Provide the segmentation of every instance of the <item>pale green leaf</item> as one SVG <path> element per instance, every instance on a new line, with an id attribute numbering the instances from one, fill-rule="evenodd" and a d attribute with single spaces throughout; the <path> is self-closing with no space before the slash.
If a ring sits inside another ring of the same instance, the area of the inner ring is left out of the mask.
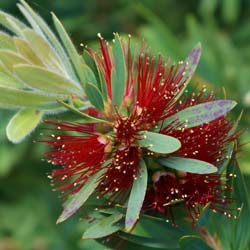
<path id="1" fill-rule="evenodd" d="M 189 158 L 178 157 L 172 156 L 170 156 L 166 158 L 161 158 L 159 161 L 163 166 L 177 170 L 182 171 L 199 174 L 208 174 L 213 173 L 218 171 L 217 167 L 210 163 L 195 159 Z"/>
<path id="2" fill-rule="evenodd" d="M 44 38 L 31 29 L 25 29 L 23 32 L 24 35 L 26 40 L 29 44 L 29 45 L 35 53 L 46 66 L 47 68 L 60 74 L 65 75 L 65 72 L 62 66 L 63 62 L 60 61 L 57 55 L 53 49 Z"/>
<path id="3" fill-rule="evenodd" d="M 147 186 L 147 181 L 148 177 L 147 168 L 143 159 L 141 159 L 138 172 L 135 179 L 134 180 L 133 184 L 129 198 L 128 204 L 125 221 L 125 227 L 126 231 L 128 231 L 132 230 L 132 229 L 139 218 L 140 212 L 142 207 L 146 192 Z"/>
<path id="4" fill-rule="evenodd" d="M 34 64 L 40 66 L 45 66 L 42 62 L 41 60 L 35 53 L 32 49 L 28 42 L 23 39 L 22 39 L 15 37 L 14 40 L 15 45 L 19 53 L 27 60 L 32 64 Z"/>
<path id="5" fill-rule="evenodd" d="M 0 32 L 0 47 L 1 49 L 5 49 L 9 50 L 16 51 L 16 48 L 14 43 L 12 37 L 11 37 L 7 34 L 1 31 Z"/>
<path id="6" fill-rule="evenodd" d="M 19 64 L 27 64 L 29 63 L 25 58 L 18 54 L 12 51 L 8 50 L 4 50 L 0 49 L 0 60 L 8 70 L 12 72 L 13 70 L 14 65 Z"/>
<path id="7" fill-rule="evenodd" d="M 22 30 L 26 28 L 27 26 L 23 23 L 21 22 L 16 18 L 2 11 L 0 11 L 0 24 L 1 24 L 8 29 L 13 32 L 19 35 L 22 35 Z"/>
<path id="8" fill-rule="evenodd" d="M 12 88 L 8 88 L 0 86 L 0 107 L 4 107 L 6 108 L 11 107 L 15 108 L 16 107 L 34 107 L 44 109 L 54 109 L 54 108 L 59 106 L 56 102 L 55 97 L 49 96 L 47 96 L 29 91 L 26 91 Z"/>
<path id="9" fill-rule="evenodd" d="M 73 195 L 67 200 L 66 204 L 62 213 L 59 217 L 57 221 L 57 224 L 63 222 L 77 212 L 80 208 L 87 200 L 90 196 L 95 190 L 99 184 L 100 180 L 100 177 L 104 174 L 106 170 L 102 169 L 103 170 L 98 171 L 95 175 L 91 176 L 83 186 L 77 193 Z"/>
<path id="10" fill-rule="evenodd" d="M 64 66 L 65 71 L 68 72 L 69 76 L 74 80 L 77 80 L 71 64 L 69 59 L 64 50 L 62 46 L 55 35 L 51 30 L 44 20 L 23 0 L 20 0 L 23 6 L 26 10 L 26 14 L 28 14 L 32 20 L 32 23 L 36 23 L 38 28 L 39 27 L 41 32 L 40 33 L 50 44 L 54 49 L 61 60 Z M 20 6 L 19 4 L 18 7 Z"/>
<path id="11" fill-rule="evenodd" d="M 236 106 L 237 102 L 230 100 L 218 100 L 214 101 L 203 103 L 193 106 L 187 108 L 183 110 L 164 120 L 163 124 L 163 128 L 170 124 L 171 122 L 175 122 L 176 123 L 181 124 L 182 127 L 189 128 L 201 125 L 205 123 L 207 123 L 216 119 L 223 116 Z M 177 125 L 175 129 L 180 129 Z"/>
<path id="12" fill-rule="evenodd" d="M 64 94 L 66 95 L 75 94 L 79 96 L 82 96 L 83 94 L 82 90 L 73 83 L 73 82 L 66 78 L 60 75 L 53 72 L 37 66 L 25 65 L 20 65 L 22 64 L 15 66 L 14 70 L 18 77 L 24 82 L 28 85 L 35 89 L 41 90 L 50 94 Z"/>
<path id="13" fill-rule="evenodd" d="M 42 118 L 43 114 L 43 112 L 36 109 L 28 108 L 21 110 L 14 115 L 8 124 L 6 129 L 7 137 L 10 141 L 14 143 L 18 143 L 20 142 L 34 130 L 40 122 Z"/>
<path id="14" fill-rule="evenodd" d="M 3 86 L 17 88 L 22 88 L 24 86 L 22 82 L 13 75 L 5 66 L 2 62 L 1 60 L 0 63 L 0 85 Z"/>
<path id="15" fill-rule="evenodd" d="M 94 222 L 90 224 L 86 231 L 84 233 L 82 237 L 84 239 L 93 239 L 102 238 L 110 235 L 122 229 L 123 227 L 122 223 L 116 223 L 119 221 L 123 218 L 124 215 L 118 212 L 115 213 L 109 216 L 99 219 L 98 219 Z"/>
<path id="16" fill-rule="evenodd" d="M 141 134 L 142 138 L 138 140 L 138 143 L 142 146 L 148 148 L 148 150 L 158 153 L 163 154 L 168 154 L 177 151 L 181 146 L 181 144 L 179 140 L 173 137 L 158 133 L 147 131 L 141 132 Z"/>

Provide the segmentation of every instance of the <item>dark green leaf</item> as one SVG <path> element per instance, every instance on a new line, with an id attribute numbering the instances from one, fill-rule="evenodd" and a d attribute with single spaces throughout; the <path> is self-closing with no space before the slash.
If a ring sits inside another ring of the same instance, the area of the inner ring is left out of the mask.
<path id="1" fill-rule="evenodd" d="M 132 229 L 139 218 L 139 216 L 144 199 L 146 193 L 147 185 L 148 174 L 147 173 L 147 168 L 143 159 L 141 159 L 139 169 L 133 184 L 129 198 L 125 222 L 125 227 L 126 231 L 130 231 Z"/>
<path id="2" fill-rule="evenodd" d="M 171 239 L 167 240 L 159 239 L 148 237 L 144 237 L 127 233 L 125 232 L 119 232 L 119 237 L 130 242 L 132 242 L 139 245 L 147 247 L 151 247 L 157 249 L 175 249 L 179 247 L 178 239 L 177 241 L 176 239 L 170 240 Z"/>
<path id="3" fill-rule="evenodd" d="M 89 82 L 85 84 L 85 92 L 89 100 L 98 110 L 102 110 L 104 109 L 104 105 L 103 100 L 101 93 L 95 85 Z"/>
<path id="4" fill-rule="evenodd" d="M 141 135 L 142 139 L 138 140 L 138 143 L 142 146 L 148 148 L 148 150 L 158 153 L 165 154 L 171 153 L 177 151 L 181 146 L 181 144 L 179 140 L 173 137 L 158 133 L 146 131 L 145 131 L 141 133 Z"/>
<path id="5" fill-rule="evenodd" d="M 116 223 L 119 221 L 123 218 L 124 215 L 118 212 L 106 217 L 105 217 L 101 219 L 98 219 L 94 222 L 89 225 L 87 229 L 84 233 L 82 237 L 84 239 L 93 239 L 105 237 L 114 233 L 118 231 L 123 228 L 123 223 Z"/>

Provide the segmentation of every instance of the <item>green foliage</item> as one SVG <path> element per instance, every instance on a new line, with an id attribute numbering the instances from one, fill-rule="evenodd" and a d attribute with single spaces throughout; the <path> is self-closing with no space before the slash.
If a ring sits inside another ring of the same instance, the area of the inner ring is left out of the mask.
<path id="1" fill-rule="evenodd" d="M 145 147 L 149 150 L 153 152 L 164 154 L 166 154 L 174 152 L 178 150 L 181 146 L 181 144 L 179 140 L 173 137 L 157 133 L 148 131 L 146 131 L 140 134 L 141 138 L 138 142 L 139 142 L 141 146 Z"/>
<path id="2" fill-rule="evenodd" d="M 202 0 L 198 3 L 191 1 L 165 1 L 161 0 L 156 3 L 144 0 L 137 4 L 132 1 L 69 1 L 65 0 L 56 2 L 36 0 L 36 3 L 30 2 L 43 16 L 50 16 L 50 11 L 56 12 L 78 46 L 83 40 L 85 44 L 91 44 L 98 31 L 106 37 L 112 37 L 113 31 L 135 34 L 146 39 L 154 53 L 160 52 L 179 59 L 190 46 L 200 41 L 203 47 L 203 53 L 197 75 L 193 79 L 194 83 L 206 84 L 209 89 L 213 82 L 219 91 L 224 87 L 228 90 L 226 96 L 237 100 L 239 107 L 233 110 L 235 117 L 238 117 L 240 110 L 245 109 L 240 125 L 248 129 L 250 121 L 249 81 L 250 53 L 249 41 L 250 37 L 249 20 L 250 5 L 247 1 L 225 0 Z M 46 250 L 91 249 L 102 250 L 103 246 L 96 242 L 86 240 L 78 241 L 84 231 L 85 236 L 96 232 L 105 226 L 111 226 L 111 230 L 121 229 L 117 223 L 116 214 L 104 215 L 101 224 L 92 224 L 93 228 L 85 221 L 75 230 L 76 221 L 72 220 L 55 228 L 54 222 L 59 211 L 58 199 L 51 192 L 47 181 L 43 175 L 44 171 L 40 162 L 41 151 L 37 152 L 39 145 L 34 146 L 31 139 L 14 148 L 8 143 L 4 132 L 10 112 L 1 111 L 0 115 L 0 153 L 1 157 L 0 170 L 0 247 L 25 250 L 38 249 Z M 20 8 L 40 36 L 36 36 L 27 26 L 12 16 L 0 13 L 0 23 L 19 37 L 11 40 L 7 32 L 0 33 L 0 106 L 7 106 L 12 109 L 21 110 L 31 106 L 43 111 L 48 115 L 67 110 L 56 101 L 57 95 L 51 96 L 37 91 L 19 79 L 13 72 L 20 65 L 13 65 L 13 62 L 28 64 L 32 67 L 41 67 L 46 71 L 51 70 L 71 82 L 76 83 L 73 88 L 85 85 L 79 79 L 86 79 L 81 70 L 84 64 L 78 57 L 82 65 L 78 68 L 68 59 L 74 57 L 72 50 L 64 53 L 65 42 L 70 43 L 61 26 L 54 16 L 60 40 L 54 36 L 49 27 L 21 1 L 24 5 Z M 158 248 L 165 249 L 216 249 L 229 250 L 250 248 L 249 221 L 249 175 L 249 144 L 242 152 L 243 170 L 244 176 L 240 173 L 240 169 L 232 163 L 226 170 L 238 176 L 233 180 L 236 193 L 234 198 L 238 201 L 238 208 L 244 203 L 238 220 L 204 210 L 205 224 L 201 222 L 200 227 L 207 226 L 209 234 L 215 241 L 213 245 L 205 243 L 208 235 L 195 232 L 193 228 L 186 229 L 186 225 L 175 228 L 164 220 L 142 215 L 141 219 L 130 233 L 125 232 L 117 233 L 109 242 L 99 241 L 113 247 L 113 242 L 118 243 L 121 239 L 125 240 L 122 249 L 141 249 L 146 250 Z M 8 10 L 16 15 L 16 1 L 2 0 L 0 6 L 4 11 Z M 93 88 L 93 93 L 85 93 L 88 97 L 93 95 L 92 104 L 102 108 L 99 92 Z M 97 79 L 103 97 L 105 101 L 105 96 L 102 83 L 104 79 Z M 35 122 L 31 119 L 26 128 L 29 135 Z M 72 105 L 73 100 L 65 98 L 66 105 Z M 40 50 L 36 50 L 32 45 L 39 43 Z M 250 137 L 246 132 L 243 137 L 243 142 Z M 191 236 L 182 237 L 179 242 L 179 237 L 187 233 Z M 38 53 L 39 57 L 34 56 L 34 51 Z M 87 106 L 86 102 L 79 107 Z M 146 148 L 151 143 L 146 142 Z M 14 130 L 19 128 L 13 125 Z"/>
<path id="3" fill-rule="evenodd" d="M 176 170 L 188 172 L 192 173 L 203 174 L 208 174 L 213 173 L 218 171 L 218 170 L 214 165 L 210 164 L 210 163 L 195 159 L 178 157 L 170 156 L 171 157 L 159 159 L 159 161 L 162 165 Z"/>

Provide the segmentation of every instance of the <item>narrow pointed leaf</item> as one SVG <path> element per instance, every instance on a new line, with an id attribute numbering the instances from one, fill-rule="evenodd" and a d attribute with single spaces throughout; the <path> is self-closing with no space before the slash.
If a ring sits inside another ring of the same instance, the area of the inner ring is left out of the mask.
<path id="1" fill-rule="evenodd" d="M 57 100 L 58 102 L 59 103 L 66 108 L 71 111 L 88 120 L 85 120 L 85 123 L 89 122 L 90 123 L 110 123 L 106 120 L 104 120 L 100 118 L 92 116 L 80 111 L 80 110 L 75 107 L 68 104 L 60 100 Z"/>
<path id="2" fill-rule="evenodd" d="M 187 85 L 191 79 L 198 65 L 200 59 L 201 53 L 201 45 L 199 42 L 190 52 L 180 68 L 179 67 L 179 72 L 183 72 L 184 69 L 184 76 L 180 83 L 178 84 L 182 84 L 184 81 L 186 86 Z"/>
<path id="3" fill-rule="evenodd" d="M 190 52 L 186 59 L 185 60 L 181 65 L 178 71 L 177 75 L 179 74 L 183 74 L 183 76 L 178 85 L 181 86 L 184 84 L 184 86 L 179 92 L 176 96 L 173 101 L 175 101 L 179 99 L 181 97 L 184 92 L 194 73 L 198 65 L 200 59 L 201 53 L 201 45 L 199 42 Z"/>
<path id="4" fill-rule="evenodd" d="M 162 134 L 157 133 L 153 132 L 145 131 L 141 133 L 141 135 L 142 139 L 138 140 L 138 143 L 142 146 L 148 148 L 148 150 L 158 153 L 165 154 L 171 153 L 177 151 L 181 146 L 181 144 L 179 140 L 173 137 Z"/>
<path id="5" fill-rule="evenodd" d="M 81 189 L 75 194 L 70 197 L 66 203 L 66 204 L 62 213 L 59 217 L 57 221 L 57 224 L 63 222 L 77 212 L 80 208 L 87 200 L 93 192 L 94 192 L 100 181 L 100 177 L 105 173 L 105 169 L 101 169 L 103 170 L 98 171 L 95 175 L 91 176 Z"/>
<path id="6" fill-rule="evenodd" d="M 145 197 L 147 186 L 147 181 L 148 177 L 147 168 L 144 161 L 142 159 L 140 162 L 139 169 L 133 184 L 129 198 L 128 204 L 125 221 L 125 227 L 126 231 L 130 231 L 132 229 L 139 218 L 140 213 L 143 202 Z"/>
<path id="7" fill-rule="evenodd" d="M 99 219 L 91 224 L 89 226 L 82 236 L 83 239 L 95 239 L 105 237 L 110 235 L 122 229 L 123 227 L 123 223 L 116 223 L 119 221 L 123 218 L 124 215 L 120 213 L 115 213 L 111 215 L 110 216 Z"/>
<path id="8" fill-rule="evenodd" d="M 22 30 L 26 28 L 27 26 L 23 23 L 21 22 L 16 18 L 2 11 L 0 11 L 0 24 L 1 24 L 9 30 L 17 34 L 22 35 Z"/>
<path id="9" fill-rule="evenodd" d="M 0 32 L 0 48 L 14 51 L 15 53 L 16 49 L 15 45 L 12 38 L 13 37 L 11 37 L 7 34 L 1 31 Z"/>
<path id="10" fill-rule="evenodd" d="M 71 64 L 69 59 L 64 50 L 62 46 L 57 38 L 50 28 L 42 18 L 23 0 L 20 0 L 20 3 L 21 1 L 23 7 L 26 9 L 33 21 L 34 22 L 38 25 L 41 30 L 43 34 L 43 37 L 46 38 L 49 43 L 50 43 L 51 47 L 53 47 L 57 53 L 57 54 L 63 63 L 65 71 L 67 71 L 69 75 L 72 79 L 77 80 Z M 18 7 L 20 6 L 19 4 Z"/>
<path id="11" fill-rule="evenodd" d="M 18 54 L 12 51 L 8 50 L 4 50 L 0 49 L 0 59 L 7 69 L 12 72 L 13 70 L 14 65 L 19 64 L 27 64 L 29 63 L 25 58 Z"/>
<path id="12" fill-rule="evenodd" d="M 22 39 L 16 37 L 12 40 L 14 40 L 14 43 L 19 53 L 27 60 L 32 64 L 34 64 L 40 66 L 44 66 L 44 65 L 40 59 L 34 52 L 28 43 L 28 42 Z"/>
<path id="13" fill-rule="evenodd" d="M 58 56 L 52 48 L 44 38 L 31 29 L 27 29 L 23 31 L 23 32 L 27 41 L 36 54 L 45 65 L 51 70 L 59 73 L 60 74 L 65 75 L 65 71 L 62 67 L 63 62 L 59 60 Z"/>
<path id="14" fill-rule="evenodd" d="M 93 84 L 89 82 L 85 84 L 85 92 L 89 100 L 98 110 L 102 110 L 104 109 L 104 105 L 103 100 L 101 93 L 94 84 Z"/>
<path id="15" fill-rule="evenodd" d="M 50 94 L 64 94 L 66 95 L 75 94 L 80 96 L 84 95 L 83 94 L 82 90 L 78 87 L 71 81 L 68 79 L 53 72 L 37 66 L 25 65 L 18 65 L 14 67 L 15 72 L 21 80 L 31 87 L 35 89 L 41 90 Z"/>
<path id="16" fill-rule="evenodd" d="M 12 88 L 8 88 L 0 86 L 0 106 L 5 107 L 35 107 L 45 109 L 52 109 L 59 106 L 56 102 L 55 97 L 42 95 L 34 92 L 21 90 Z"/>
<path id="17" fill-rule="evenodd" d="M 165 158 L 161 158 L 159 161 L 162 165 L 176 170 L 188 172 L 192 173 L 203 174 L 208 174 L 213 173 L 218 171 L 217 167 L 216 167 L 210 163 L 195 159 L 190 158 L 186 158 L 170 156 L 170 157 Z"/>
<path id="18" fill-rule="evenodd" d="M 43 112 L 36 109 L 28 108 L 21 110 L 14 115 L 8 124 L 6 129 L 7 137 L 10 141 L 14 143 L 18 143 L 20 142 L 34 130 L 40 122 L 42 118 L 43 114 Z"/>
<path id="19" fill-rule="evenodd" d="M 170 123 L 175 121 L 179 124 L 182 124 L 185 128 L 189 128 L 201 125 L 208 122 L 212 121 L 218 118 L 223 116 L 236 106 L 237 102 L 230 100 L 218 100 L 214 101 L 203 103 L 193 106 L 187 108 L 168 118 L 164 121 L 163 126 L 164 127 L 168 125 Z"/>
<path id="20" fill-rule="evenodd" d="M 125 89 L 126 77 L 126 71 L 125 60 L 123 51 L 121 41 L 118 34 L 115 34 L 115 42 L 113 52 L 114 56 L 115 66 L 112 73 L 112 80 L 111 78 L 112 84 L 112 103 L 118 107 L 121 105 Z"/>
<path id="21" fill-rule="evenodd" d="M 75 48 L 71 40 L 63 26 L 57 17 L 52 13 L 52 17 L 54 22 L 54 24 L 60 37 L 63 44 L 73 64 L 79 78 L 82 84 L 84 84 L 86 80 L 84 73 L 84 68 L 83 68 L 85 63 L 82 57 L 80 57 Z"/>
<path id="22" fill-rule="evenodd" d="M 0 62 L 0 85 L 2 86 L 6 86 L 8 88 L 12 88 L 10 87 L 16 88 L 20 88 L 24 87 L 23 83 L 8 70 L 2 62 L 1 60 Z"/>

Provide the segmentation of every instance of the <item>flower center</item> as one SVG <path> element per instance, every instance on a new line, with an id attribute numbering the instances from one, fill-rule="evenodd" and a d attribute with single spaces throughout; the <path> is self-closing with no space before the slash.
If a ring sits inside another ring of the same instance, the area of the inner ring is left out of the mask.
<path id="1" fill-rule="evenodd" d="M 115 126 L 114 131 L 116 135 L 116 140 L 121 143 L 125 143 L 127 145 L 131 145 L 135 141 L 137 137 L 138 127 L 135 121 L 131 119 L 126 117 L 127 118 L 119 118 Z"/>

